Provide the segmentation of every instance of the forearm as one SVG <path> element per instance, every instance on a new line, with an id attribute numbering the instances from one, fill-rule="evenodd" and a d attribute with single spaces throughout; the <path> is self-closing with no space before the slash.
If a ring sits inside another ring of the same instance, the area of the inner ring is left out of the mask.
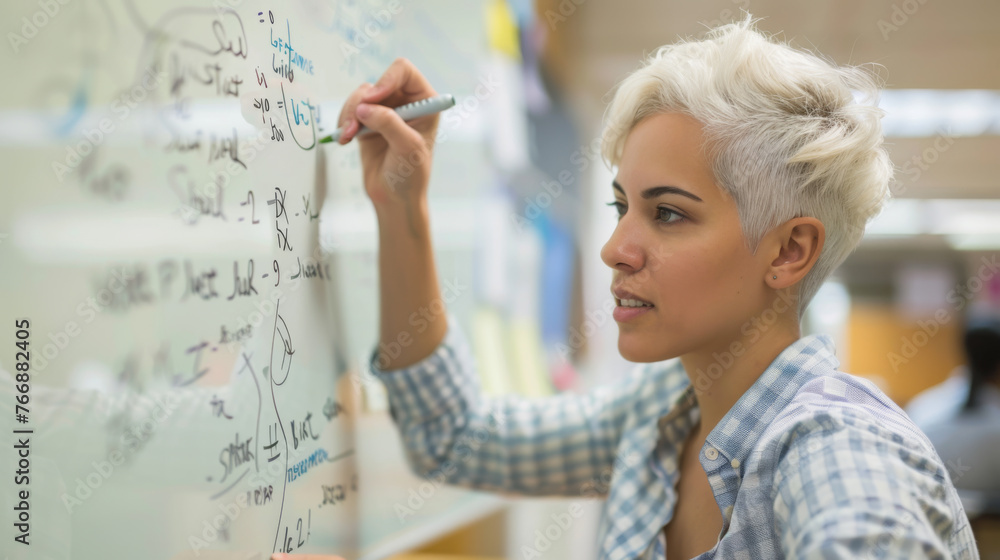
<path id="1" fill-rule="evenodd" d="M 380 371 L 372 356 L 371 370 L 384 383 L 395 422 L 400 431 L 409 467 L 420 476 L 473 489 L 527 495 L 600 496 L 609 492 L 608 479 L 614 470 L 635 464 L 642 453 L 631 443 L 622 448 L 622 434 L 642 389 L 657 395 L 678 395 L 685 374 L 678 360 L 667 366 L 637 365 L 625 378 L 581 395 L 569 393 L 543 399 L 526 399 L 514 396 L 488 397 L 482 394 L 470 345 L 453 314 L 443 341 L 427 358 L 412 367 L 390 372 Z"/>
<path id="2" fill-rule="evenodd" d="M 390 371 L 411 365 L 427 357 L 442 341 L 447 330 L 447 319 L 442 307 L 430 233 L 429 209 L 426 199 L 422 198 L 417 202 L 376 206 L 379 230 L 380 334 L 379 354 L 381 369 Z"/>

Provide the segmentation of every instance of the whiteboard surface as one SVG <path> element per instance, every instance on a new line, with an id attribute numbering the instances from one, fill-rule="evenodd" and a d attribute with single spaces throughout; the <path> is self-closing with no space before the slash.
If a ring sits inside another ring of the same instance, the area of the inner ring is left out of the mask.
<path id="1" fill-rule="evenodd" d="M 375 218 L 361 184 L 357 147 L 315 146 L 317 138 L 334 130 L 342 100 L 363 81 L 374 82 L 397 55 L 413 59 L 439 91 L 464 96 L 474 91 L 484 53 L 482 4 L 474 2 L 321 2 L 54 0 L 49 3 L 6 3 L 2 9 L 12 34 L 0 57 L 10 85 L 0 94 L 0 166 L 4 171 L 0 220 L 0 383 L 2 504 L 16 504 L 19 490 L 29 491 L 29 547 L 14 541 L 18 511 L 4 507 L 2 553 L 11 558 L 265 558 L 274 551 L 319 552 L 371 557 L 444 515 L 492 507 L 482 495 L 445 488 L 404 523 L 389 513 L 419 479 L 405 474 L 392 426 L 381 419 L 356 422 L 358 378 L 379 334 Z M 471 282 L 471 246 L 443 239 L 468 238 L 476 222 L 467 212 L 489 173 L 478 114 L 441 125 L 447 137 L 437 149 L 431 201 L 455 218 L 439 225 L 441 276 Z M 27 423 L 17 421 L 17 331 L 27 330 L 31 365 Z M 21 459 L 12 450 L 23 437 L 29 438 L 30 482 L 18 486 L 10 480 Z M 458 316 L 468 316 L 471 300 L 452 307 Z"/>

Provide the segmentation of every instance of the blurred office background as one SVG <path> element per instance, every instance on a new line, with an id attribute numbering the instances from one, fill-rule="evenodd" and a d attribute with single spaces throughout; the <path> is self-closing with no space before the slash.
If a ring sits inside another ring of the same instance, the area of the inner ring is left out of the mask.
<path id="1" fill-rule="evenodd" d="M 477 356 L 487 392 L 542 396 L 560 391 L 580 391 L 614 380 L 634 366 L 617 355 L 617 326 L 609 314 L 611 272 L 598 253 L 615 227 L 611 177 L 598 152 L 602 114 L 614 86 L 658 46 L 686 36 L 699 36 L 707 27 L 741 18 L 742 9 L 762 19 L 758 26 L 798 46 L 817 51 L 839 64 L 876 62 L 887 85 L 880 105 L 888 112 L 883 124 L 897 173 L 891 205 L 870 226 L 862 244 L 814 299 L 803 322 L 803 335 L 821 331 L 834 336 L 842 370 L 872 380 L 903 408 L 919 393 L 936 386 L 940 392 L 922 404 L 946 418 L 965 399 L 968 371 L 962 344 L 963 328 L 968 317 L 1000 317 L 1000 81 L 1000 4 L 988 1 L 866 0 L 798 2 L 771 0 L 509 0 L 484 3 L 493 64 L 487 71 L 518 87 L 499 89 L 501 116 L 489 131 L 498 187 L 490 194 L 484 254 L 490 262 L 478 264 L 477 307 L 462 328 L 475 333 Z M 423 550 L 519 558 L 524 546 L 538 550 L 538 534 L 573 501 L 554 499 L 518 499 Z M 543 558 L 592 558 L 600 502 L 585 502 L 586 515 L 550 545 Z M 985 557 L 998 549 L 996 524 L 988 497 L 962 491 Z M 959 488 L 965 474 L 995 466 L 1000 446 L 974 457 L 949 458 L 949 471 Z"/>

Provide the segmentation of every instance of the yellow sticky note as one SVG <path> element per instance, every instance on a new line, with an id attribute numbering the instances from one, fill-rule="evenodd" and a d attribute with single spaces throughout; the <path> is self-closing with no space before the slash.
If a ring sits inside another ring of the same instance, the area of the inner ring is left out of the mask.
<path id="1" fill-rule="evenodd" d="M 492 0 L 488 5 L 486 10 L 487 28 L 490 48 L 507 55 L 518 61 L 522 60 L 519 45 L 518 28 L 513 13 L 505 0 Z"/>

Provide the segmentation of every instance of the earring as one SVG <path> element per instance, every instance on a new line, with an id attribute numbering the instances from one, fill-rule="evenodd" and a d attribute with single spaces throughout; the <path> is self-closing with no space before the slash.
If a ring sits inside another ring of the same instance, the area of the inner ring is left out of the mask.
<path id="1" fill-rule="evenodd" d="M 777 279 L 777 276 L 772 276 L 773 279 Z"/>

